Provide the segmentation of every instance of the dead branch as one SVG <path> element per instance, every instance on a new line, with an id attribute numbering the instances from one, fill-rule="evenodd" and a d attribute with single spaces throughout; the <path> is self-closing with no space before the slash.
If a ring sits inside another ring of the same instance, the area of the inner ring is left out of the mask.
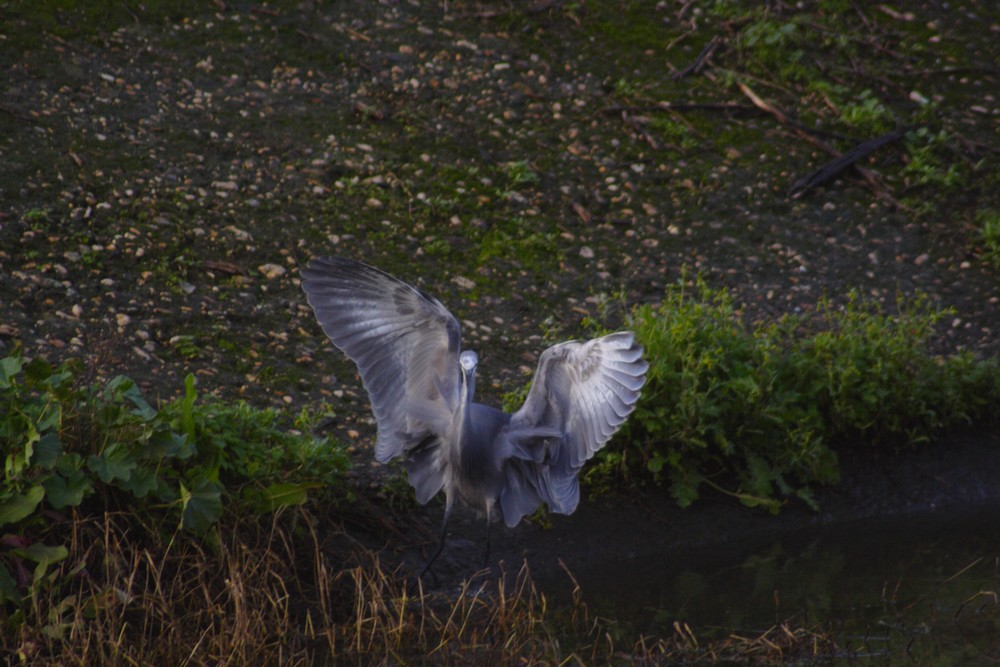
<path id="1" fill-rule="evenodd" d="M 738 81 L 738 85 L 743 93 L 759 108 L 772 115 L 782 124 L 791 127 L 796 135 L 831 155 L 835 158 L 842 158 L 842 153 L 833 146 L 812 134 L 801 124 L 759 96 L 744 81 Z M 869 187 L 879 198 L 884 200 L 892 207 L 902 209 L 906 208 L 896 200 L 882 182 L 877 173 L 862 166 L 853 161 L 850 165 L 863 176 Z"/>
<path id="2" fill-rule="evenodd" d="M 682 70 L 672 75 L 672 78 L 676 81 L 681 79 L 690 74 L 697 74 L 703 69 L 722 41 L 718 36 L 714 36 L 705 46 L 693 62 Z"/>
<path id="3" fill-rule="evenodd" d="M 751 111 L 756 110 L 754 106 L 729 102 L 721 103 L 682 103 L 658 102 L 653 104 L 641 105 L 614 105 L 602 108 L 599 112 L 605 115 L 617 115 L 624 112 L 633 113 L 638 113 L 660 111 L 693 111 L 697 110 L 718 111 Z"/>
<path id="4" fill-rule="evenodd" d="M 873 139 L 862 142 L 849 151 L 828 162 L 817 170 L 795 182 L 791 187 L 788 193 L 789 198 L 799 198 L 811 189 L 836 176 L 849 167 L 862 160 L 877 150 L 902 138 L 905 134 L 905 130 L 896 130 Z"/>

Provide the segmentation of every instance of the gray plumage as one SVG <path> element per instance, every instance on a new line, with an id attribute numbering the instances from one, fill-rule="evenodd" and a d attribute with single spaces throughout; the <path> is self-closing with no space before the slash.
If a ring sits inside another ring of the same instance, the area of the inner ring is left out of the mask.
<path id="1" fill-rule="evenodd" d="M 477 355 L 461 349 L 459 322 L 438 300 L 376 268 L 345 258 L 319 257 L 301 271 L 302 286 L 322 328 L 331 341 L 356 363 L 378 425 L 374 456 L 382 463 L 403 454 L 408 478 L 422 504 L 444 489 L 446 500 L 442 545 L 448 518 L 456 498 L 487 515 L 499 504 L 505 523 L 512 527 L 544 502 L 553 513 L 572 514 L 579 501 L 578 474 L 584 463 L 607 442 L 636 406 L 648 367 L 632 332 L 619 332 L 588 341 L 571 341 L 554 345 L 542 353 L 528 396 L 520 409 L 510 414 L 473 401 Z"/>

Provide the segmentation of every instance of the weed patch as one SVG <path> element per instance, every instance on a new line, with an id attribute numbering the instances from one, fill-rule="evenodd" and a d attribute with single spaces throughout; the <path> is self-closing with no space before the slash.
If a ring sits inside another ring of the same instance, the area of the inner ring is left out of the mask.
<path id="1" fill-rule="evenodd" d="M 995 267 L 1000 268 L 1000 211 L 993 209 L 984 209 L 976 213 L 976 220 L 979 230 L 983 252 L 986 257 Z"/>
<path id="2" fill-rule="evenodd" d="M 812 485 L 836 483 L 839 475 L 837 450 L 851 446 L 892 446 L 930 441 L 944 429 L 987 423 L 1000 396 L 1000 377 L 995 360 L 981 361 L 966 353 L 940 358 L 928 352 L 928 344 L 943 313 L 921 299 L 900 303 L 894 315 L 854 294 L 842 309 L 825 300 L 818 303 L 812 316 L 788 315 L 773 323 L 746 325 L 725 290 L 713 290 L 701 282 L 669 288 L 662 304 L 639 306 L 630 318 L 651 365 L 641 401 L 616 442 L 585 475 L 600 489 L 610 471 L 623 468 L 640 471 L 668 484 L 674 497 L 683 507 L 694 501 L 705 486 L 731 494 L 745 503 L 777 511 L 790 494 L 813 504 Z"/>
<path id="3" fill-rule="evenodd" d="M 28 361 L 18 351 L 0 360 L 0 443 L 5 454 L 4 478 L 0 490 L 0 525 L 7 534 L 0 556 L 0 604 L 22 606 L 55 583 L 48 578 L 51 566 L 67 557 L 63 543 L 47 544 L 38 536 L 59 534 L 47 528 L 69 512 L 107 511 L 128 506 L 140 515 L 161 517 L 162 522 L 204 537 L 210 544 L 219 542 L 215 528 L 228 500 L 241 507 L 264 512 L 305 502 L 310 490 L 337 485 L 347 466 L 347 455 L 333 443 L 281 430 L 277 413 L 240 404 L 199 403 L 193 376 L 187 376 L 183 396 L 157 409 L 150 406 L 132 381 L 121 375 L 104 384 L 78 387 L 73 363 L 53 367 L 39 357 Z"/>

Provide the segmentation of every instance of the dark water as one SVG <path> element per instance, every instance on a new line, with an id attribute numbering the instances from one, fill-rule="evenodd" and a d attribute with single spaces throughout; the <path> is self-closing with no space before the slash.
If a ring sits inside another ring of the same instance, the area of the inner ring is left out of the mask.
<path id="1" fill-rule="evenodd" d="M 674 621 L 687 622 L 699 636 L 725 636 L 734 631 L 753 635 L 785 621 L 799 627 L 819 627 L 831 630 L 839 647 L 866 663 L 938 665 L 1000 664 L 1000 507 L 911 518 L 857 522 L 658 557 L 595 564 L 574 573 L 593 612 L 628 623 L 639 631 L 660 636 L 671 636 Z"/>

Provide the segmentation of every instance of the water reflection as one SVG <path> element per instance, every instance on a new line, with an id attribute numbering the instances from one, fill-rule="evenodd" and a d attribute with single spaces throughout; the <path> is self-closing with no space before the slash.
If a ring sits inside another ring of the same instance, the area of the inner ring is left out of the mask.
<path id="1" fill-rule="evenodd" d="M 702 636 L 726 636 L 733 632 L 752 634 L 789 620 L 793 625 L 830 627 L 840 647 L 877 661 L 906 657 L 922 664 L 992 664 L 1000 659 L 1000 607 L 996 596 L 1000 586 L 1000 512 L 995 508 L 914 519 L 869 521 L 833 528 L 820 528 L 782 536 L 641 559 L 622 564 L 596 564 L 587 571 L 574 572 L 593 611 L 604 616 L 623 620 L 642 633 L 670 636 L 674 621 L 686 622 Z"/>

